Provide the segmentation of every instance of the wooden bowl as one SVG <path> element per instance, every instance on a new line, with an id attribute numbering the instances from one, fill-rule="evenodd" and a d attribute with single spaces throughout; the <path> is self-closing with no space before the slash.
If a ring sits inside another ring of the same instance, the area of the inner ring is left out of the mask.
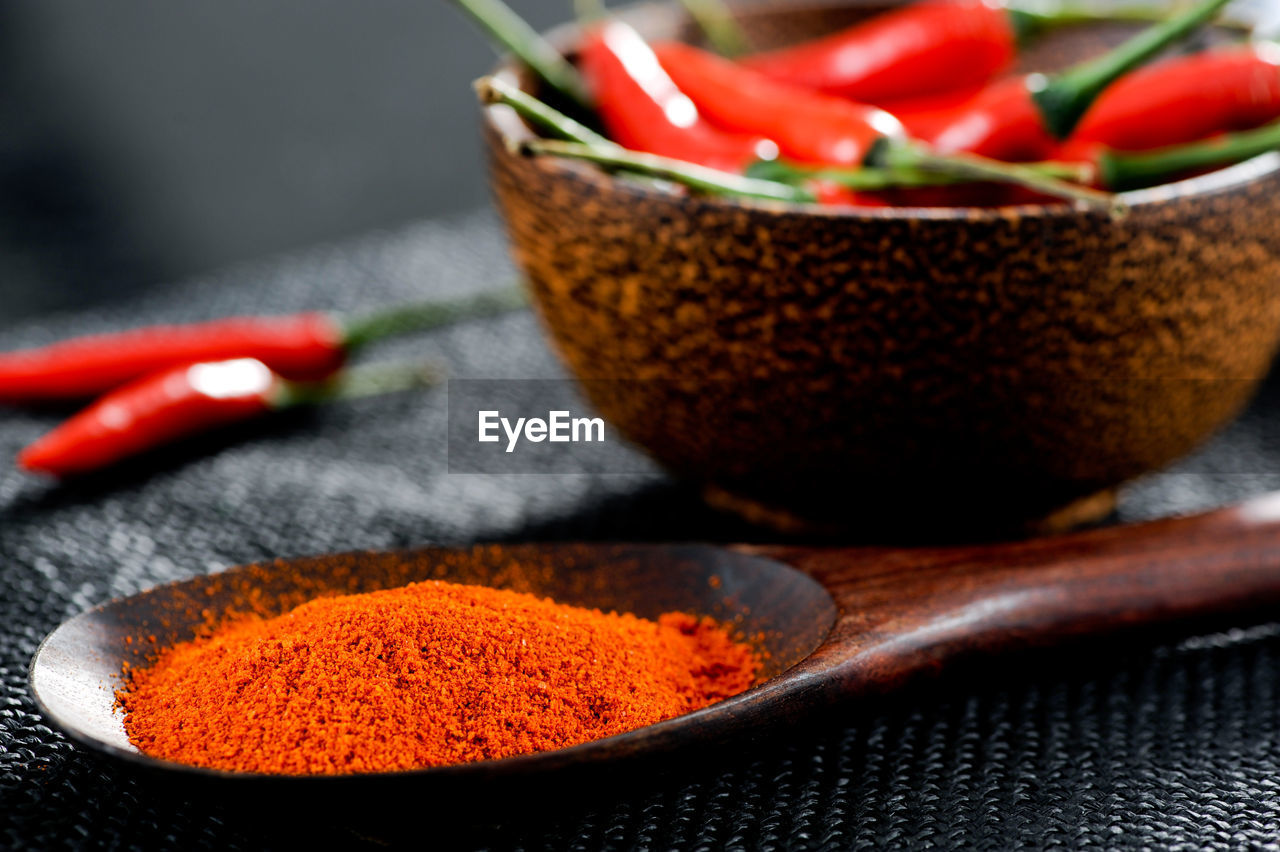
<path id="1" fill-rule="evenodd" d="M 669 193 L 575 162 L 521 158 L 503 143 L 531 132 L 507 107 L 489 107 L 483 122 L 492 180 L 512 247 L 556 348 L 603 416 L 672 472 L 704 485 L 713 501 L 775 525 L 797 528 L 881 531 L 894 518 L 935 527 L 979 523 L 985 529 L 1031 524 L 1062 526 L 1109 512 L 1116 485 L 1186 454 L 1240 411 L 1268 370 L 1280 333 L 1280 156 L 1269 155 L 1199 178 L 1126 194 L 1133 211 L 1121 221 L 1063 206 L 856 210 L 721 199 Z M 743 13 L 743 22 L 757 45 L 768 46 L 822 33 L 884 8 L 884 4 L 846 3 L 822 6 L 771 6 Z M 1122 26 L 1074 28 L 1047 38 L 1024 59 L 1026 66 L 1049 71 L 1128 34 Z M 648 6 L 630 9 L 627 18 L 649 38 L 688 37 L 691 29 L 677 6 Z M 555 33 L 561 45 L 573 44 L 574 29 Z"/>

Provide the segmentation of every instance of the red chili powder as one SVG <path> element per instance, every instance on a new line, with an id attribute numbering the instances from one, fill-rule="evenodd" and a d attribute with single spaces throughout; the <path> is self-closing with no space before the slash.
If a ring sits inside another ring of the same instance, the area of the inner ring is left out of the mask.
<path id="1" fill-rule="evenodd" d="M 564 605 L 528 594 L 432 581 L 378 592 L 317 599 L 277 617 L 236 622 L 201 638 L 164 649 L 150 667 L 131 670 L 119 696 L 130 741 L 144 753 L 188 764 L 230 770 L 284 774 L 335 774 L 429 767 L 555 749 L 631 730 L 709 705 L 753 686 L 758 668 L 756 655 L 714 620 L 667 612 L 656 621 Z"/>

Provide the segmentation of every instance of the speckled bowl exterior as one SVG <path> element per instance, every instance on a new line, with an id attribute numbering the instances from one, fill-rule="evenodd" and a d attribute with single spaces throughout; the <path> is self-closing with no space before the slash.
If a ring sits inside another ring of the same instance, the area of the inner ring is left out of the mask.
<path id="1" fill-rule="evenodd" d="M 1200 178 L 1126 195 L 1133 211 L 1122 221 L 1063 207 L 853 210 L 727 200 L 668 193 L 577 163 L 515 156 L 503 142 L 530 132 L 508 109 L 486 108 L 485 133 L 493 184 L 514 254 L 556 348 L 602 414 L 667 468 L 757 516 L 853 530 L 899 517 L 921 524 L 1029 521 L 1108 489 L 1185 454 L 1238 413 L 1268 370 L 1280 338 L 1280 159 L 1271 155 Z M 758 10 L 744 18 L 757 42 L 768 45 L 832 29 L 875 7 L 853 5 Z M 1042 68 L 1060 64 L 1106 36 L 1081 31 L 1052 39 L 1025 61 Z M 630 19 L 650 38 L 686 34 L 684 20 L 673 8 L 634 9 Z"/>

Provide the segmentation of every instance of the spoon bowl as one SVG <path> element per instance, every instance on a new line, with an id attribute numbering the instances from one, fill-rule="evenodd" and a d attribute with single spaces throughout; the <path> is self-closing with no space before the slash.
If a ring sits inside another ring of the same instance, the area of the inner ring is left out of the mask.
<path id="1" fill-rule="evenodd" d="M 181 764 L 146 755 L 130 744 L 114 699 L 126 666 L 146 666 L 156 649 L 189 639 L 224 613 L 249 611 L 270 618 L 305 601 L 325 595 L 363 593 L 428 579 L 492 586 L 549 597 L 563 604 L 630 612 L 649 618 L 674 610 L 693 612 L 739 627 L 763 653 L 762 678 L 771 679 L 800 662 L 820 645 L 837 618 L 833 598 L 812 578 L 776 560 L 721 548 L 692 545 L 574 545 L 488 545 L 459 550 L 429 548 L 409 551 L 353 553 L 308 557 L 243 566 L 215 575 L 168 584 L 128 598 L 116 600 L 72 618 L 46 638 L 32 661 L 31 687 L 45 716 L 79 744 L 146 769 L 208 779 L 279 781 L 281 776 L 229 772 Z M 360 778 L 418 776 L 448 789 L 468 778 L 484 782 L 496 774 L 541 773 L 558 767 L 676 746 L 697 735 L 699 712 L 684 717 L 574 748 L 491 761 L 404 772 L 365 774 Z M 306 776 L 285 779 L 330 785 L 353 776 Z M 716 705 L 723 713 L 736 699 Z"/>
<path id="2" fill-rule="evenodd" d="M 429 795 L 434 802 L 463 801 L 505 790 L 513 795 L 562 790 L 573 779 L 609 777 L 616 785 L 619 765 L 745 738 L 794 723 L 856 696 L 882 693 L 962 657 L 1050 644 L 1137 627 L 1272 606 L 1280 600 L 1280 494 L 1205 515 L 998 545 L 894 549 L 675 545 L 525 545 L 329 555 L 256 564 L 165 586 L 95 608 L 68 621 L 44 640 L 31 665 L 31 687 L 47 719 L 83 746 L 159 776 L 171 787 L 176 778 L 204 782 L 252 796 L 300 796 L 312 804 L 330 794 L 349 803 L 351 796 Z M 475 583 L 546 595 L 564 603 L 626 611 L 649 617 L 671 610 L 692 611 L 731 623 L 766 652 L 763 680 L 747 692 L 698 711 L 608 738 L 555 751 L 429 769 L 332 776 L 279 776 L 198 768 L 146 756 L 130 745 L 114 702 L 124 665 L 145 665 L 152 649 L 190 638 L 212 619 L 234 609 L 273 615 L 320 595 L 371 591 L 428 579 Z"/>

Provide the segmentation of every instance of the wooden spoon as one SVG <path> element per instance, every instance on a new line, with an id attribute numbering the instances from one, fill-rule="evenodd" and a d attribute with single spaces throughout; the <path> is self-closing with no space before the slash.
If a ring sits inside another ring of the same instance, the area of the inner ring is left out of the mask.
<path id="1" fill-rule="evenodd" d="M 792 723 L 827 705 L 895 687 L 912 676 L 966 655 L 1055 643 L 1081 636 L 1280 603 L 1280 498 L 1279 494 L 1208 514 L 1007 544 L 929 549 L 768 547 L 676 545 L 526 545 L 331 555 L 252 565 L 165 586 L 101 606 L 65 622 L 44 641 L 31 664 L 31 686 L 47 718 L 70 737 L 90 748 L 160 774 L 167 784 L 183 778 L 254 791 L 303 792 L 312 805 L 324 792 L 350 796 L 355 788 L 384 796 L 394 791 L 448 798 L 491 793 L 502 783 L 523 778 L 526 787 L 545 786 L 546 774 L 616 766 L 618 759 L 663 755 Z M 629 611 L 649 617 L 675 608 L 736 620 L 747 634 L 760 634 L 770 656 L 764 682 L 748 692 L 703 710 L 614 737 L 553 752 L 432 769 L 353 776 L 289 777 L 220 772 L 175 764 L 141 754 L 130 745 L 112 703 L 123 663 L 144 664 L 152 635 L 160 645 L 190 637 L 206 617 L 257 597 L 283 609 L 322 593 L 367 591 L 430 578 L 496 585 L 549 595 L 561 602 Z"/>

